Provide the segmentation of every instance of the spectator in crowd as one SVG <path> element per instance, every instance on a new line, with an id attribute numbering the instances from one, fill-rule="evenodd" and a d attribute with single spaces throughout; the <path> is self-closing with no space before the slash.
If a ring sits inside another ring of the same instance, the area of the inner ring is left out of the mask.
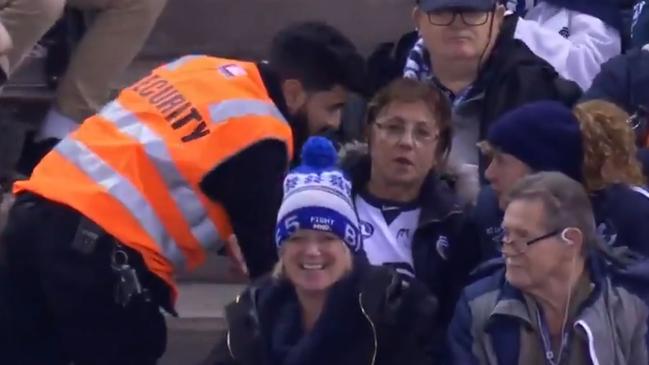
<path id="1" fill-rule="evenodd" d="M 616 104 L 630 114 L 636 113 L 639 109 L 643 108 L 649 110 L 649 43 L 642 48 L 631 50 L 622 55 L 618 55 L 602 65 L 601 70 L 594 80 L 592 86 L 583 94 L 582 101 L 598 99 L 606 100 Z"/>
<path id="2" fill-rule="evenodd" d="M 636 158 L 635 137 L 627 122 L 628 115 L 614 105 L 604 101 L 592 101 L 578 104 L 573 112 L 556 102 L 541 101 L 524 106 L 505 115 L 492 126 L 485 142 L 480 144 L 485 154 L 492 159 L 485 173 L 492 186 L 482 189 L 474 214 L 474 219 L 481 236 L 482 250 L 489 256 L 499 255 L 502 232 L 501 228 L 505 196 L 515 183 L 526 175 L 538 171 L 559 171 L 582 183 L 590 195 L 594 209 L 598 231 L 608 245 L 617 246 L 626 246 L 639 253 L 649 256 L 649 197 L 640 164 Z"/>
<path id="3" fill-rule="evenodd" d="M 480 158 L 476 143 L 483 138 L 492 122 L 507 111 L 529 102 L 542 99 L 553 99 L 572 106 L 582 92 L 575 83 L 562 79 L 550 64 L 530 51 L 524 44 L 513 37 L 518 20 L 516 16 L 505 16 L 505 8 L 494 0 L 420 0 L 414 11 L 414 18 L 425 45 L 428 56 L 422 55 L 414 51 L 405 71 L 407 77 L 430 80 L 445 91 L 453 105 L 453 121 L 454 135 L 450 158 L 452 164 L 478 166 Z"/>
<path id="4" fill-rule="evenodd" d="M 633 49 L 622 55 L 615 57 L 603 65 L 601 71 L 595 79 L 592 86 L 582 97 L 583 101 L 598 99 L 607 100 L 617 105 L 631 115 L 630 123 L 636 132 L 639 158 L 643 165 L 645 176 L 649 176 L 649 126 L 647 122 L 649 114 L 649 43 L 642 48 Z"/>
<path id="5" fill-rule="evenodd" d="M 609 262 L 614 257 L 600 240 L 588 195 L 579 183 L 558 172 L 542 172 L 522 178 L 509 192 L 504 200 L 506 211 L 502 225 L 504 230 L 502 250 L 505 258 L 505 267 L 476 282 L 464 290 L 449 329 L 449 342 L 453 364 L 461 365 L 596 364 L 616 365 L 649 363 L 647 329 L 649 308 L 646 302 L 646 290 L 649 280 L 646 269 L 649 262 L 639 260 L 633 266 L 644 266 L 644 277 L 627 277 L 619 274 Z M 638 281 L 644 282 L 644 290 L 639 290 Z"/>
<path id="6" fill-rule="evenodd" d="M 640 48 L 649 43 L 649 8 L 647 0 L 638 0 L 635 5 L 633 11 L 633 17 L 631 31 L 632 43 L 635 48 Z"/>
<path id="7" fill-rule="evenodd" d="M 0 0 L 0 21 L 4 24 L 12 38 L 14 46 L 1 62 L 5 62 L 8 67 L 6 71 L 8 75 L 13 74 L 40 39 L 59 19 L 67 5 L 86 11 L 97 11 L 97 16 L 75 49 L 67 70 L 57 89 L 55 102 L 44 120 L 33 141 L 29 139 L 26 150 L 27 154 L 19 167 L 24 174 L 29 174 L 35 165 L 58 141 L 77 128 L 82 121 L 94 114 L 108 101 L 111 85 L 118 78 L 140 51 L 166 4 L 165 0 Z"/>
<path id="8" fill-rule="evenodd" d="M 552 65 L 560 75 L 579 84 L 582 90 L 587 90 L 598 71 L 602 63 L 621 53 L 623 28 L 621 13 L 616 3 L 608 0 L 509 0 L 507 6 L 521 16 L 517 24 L 514 37 L 522 41 L 537 55 Z"/>
<path id="9" fill-rule="evenodd" d="M 226 308 L 226 314 L 229 330 L 227 335 L 215 349 L 207 364 L 214 365 L 230 364 L 251 365 L 276 363 L 289 365 L 348 364 L 432 364 L 428 351 L 429 335 L 436 304 L 435 300 L 420 284 L 405 282 L 393 269 L 369 266 L 363 255 L 359 223 L 354 210 L 351 194 L 351 183 L 336 166 L 336 152 L 332 144 L 324 137 L 313 137 L 305 144 L 302 154 L 303 164 L 291 172 L 284 181 L 285 196 L 278 214 L 276 238 L 280 259 L 272 276 L 256 282 Z"/>
<path id="10" fill-rule="evenodd" d="M 443 344 L 445 330 L 460 292 L 470 271 L 478 262 L 477 240 L 464 234 L 465 209 L 456 194 L 442 178 L 452 138 L 450 107 L 441 91 L 423 82 L 407 79 L 397 79 L 378 93 L 370 103 L 368 110 L 368 126 L 369 146 L 344 147 L 342 165 L 352 179 L 354 205 L 358 214 L 366 254 L 371 264 L 392 266 L 407 278 L 415 278 L 425 284 L 440 301 L 436 344 Z M 456 181 L 455 189 L 462 184 Z"/>

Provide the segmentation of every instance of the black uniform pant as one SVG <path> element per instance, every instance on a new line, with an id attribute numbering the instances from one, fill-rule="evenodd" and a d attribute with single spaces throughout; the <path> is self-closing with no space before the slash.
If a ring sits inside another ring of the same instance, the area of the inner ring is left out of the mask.
<path id="1" fill-rule="evenodd" d="M 2 235 L 3 259 L 0 263 L 0 365 L 68 365 L 71 361 L 76 365 L 96 364 L 125 365 L 153 365 L 164 352 L 166 345 L 166 325 L 159 306 L 169 303 L 169 289 L 163 282 L 147 270 L 140 255 L 136 252 L 126 248 L 130 265 L 136 269 L 142 285 L 150 290 L 152 299 L 145 301 L 136 296 L 127 306 L 118 305 L 115 299 L 115 288 L 118 277 L 111 263 L 116 245 L 115 240 L 103 231 L 95 242 L 88 242 L 84 245 L 74 244 L 82 217 L 79 213 L 67 207 L 30 194 L 20 195 L 11 210 L 6 228 Z"/>

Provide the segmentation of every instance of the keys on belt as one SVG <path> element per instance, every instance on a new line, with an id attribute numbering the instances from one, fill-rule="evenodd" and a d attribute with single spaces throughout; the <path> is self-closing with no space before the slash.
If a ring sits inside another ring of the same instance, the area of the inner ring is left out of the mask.
<path id="1" fill-rule="evenodd" d="M 145 302 L 151 302 L 151 297 L 148 289 L 142 287 L 137 271 L 129 264 L 129 260 L 128 253 L 120 243 L 115 240 L 115 247 L 112 254 L 111 261 L 111 267 L 117 276 L 117 280 L 114 291 L 114 297 L 116 304 L 126 307 L 136 298 Z"/>

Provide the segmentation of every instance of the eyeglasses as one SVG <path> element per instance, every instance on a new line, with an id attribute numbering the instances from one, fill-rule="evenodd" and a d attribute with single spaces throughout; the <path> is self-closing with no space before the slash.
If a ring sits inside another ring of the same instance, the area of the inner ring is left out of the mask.
<path id="1" fill-rule="evenodd" d="M 633 130 L 637 130 L 646 127 L 649 115 L 649 111 L 643 106 L 639 106 L 637 110 L 634 114 L 630 116 L 627 122 Z"/>
<path id="2" fill-rule="evenodd" d="M 493 11 L 480 11 L 456 9 L 454 10 L 447 10 L 435 11 L 427 13 L 430 24 L 438 26 L 448 26 L 453 23 L 458 15 L 459 15 L 464 24 L 470 26 L 479 26 L 485 24 L 489 18 L 489 14 Z"/>
<path id="3" fill-rule="evenodd" d="M 512 241 L 508 239 L 509 234 L 505 229 L 502 240 L 504 245 L 509 245 L 518 253 L 522 253 L 526 251 L 529 246 L 559 234 L 563 230 L 557 229 L 548 233 L 535 238 L 531 239 L 527 241 Z"/>
<path id="4" fill-rule="evenodd" d="M 410 132 L 405 123 L 391 122 L 374 122 L 374 124 L 381 132 L 383 138 L 390 143 L 398 143 L 402 141 L 406 134 L 410 134 L 414 143 L 420 146 L 423 146 L 434 142 L 438 137 L 433 131 L 432 129 L 415 125 Z"/>

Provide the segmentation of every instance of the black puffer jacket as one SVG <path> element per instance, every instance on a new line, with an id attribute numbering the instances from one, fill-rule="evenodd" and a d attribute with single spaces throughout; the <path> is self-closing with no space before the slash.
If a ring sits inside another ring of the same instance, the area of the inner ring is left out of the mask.
<path id="1" fill-rule="evenodd" d="M 226 317 L 229 329 L 227 335 L 213 352 L 206 365 L 362 365 L 431 364 L 430 338 L 436 301 L 423 287 L 403 282 L 395 272 L 386 268 L 375 268 L 365 264 L 357 264 L 350 275 L 336 284 L 331 290 L 322 313 L 312 331 L 305 335 L 301 331 L 300 309 L 293 287 L 286 281 L 267 278 L 250 287 L 233 303 L 226 308 Z"/>

